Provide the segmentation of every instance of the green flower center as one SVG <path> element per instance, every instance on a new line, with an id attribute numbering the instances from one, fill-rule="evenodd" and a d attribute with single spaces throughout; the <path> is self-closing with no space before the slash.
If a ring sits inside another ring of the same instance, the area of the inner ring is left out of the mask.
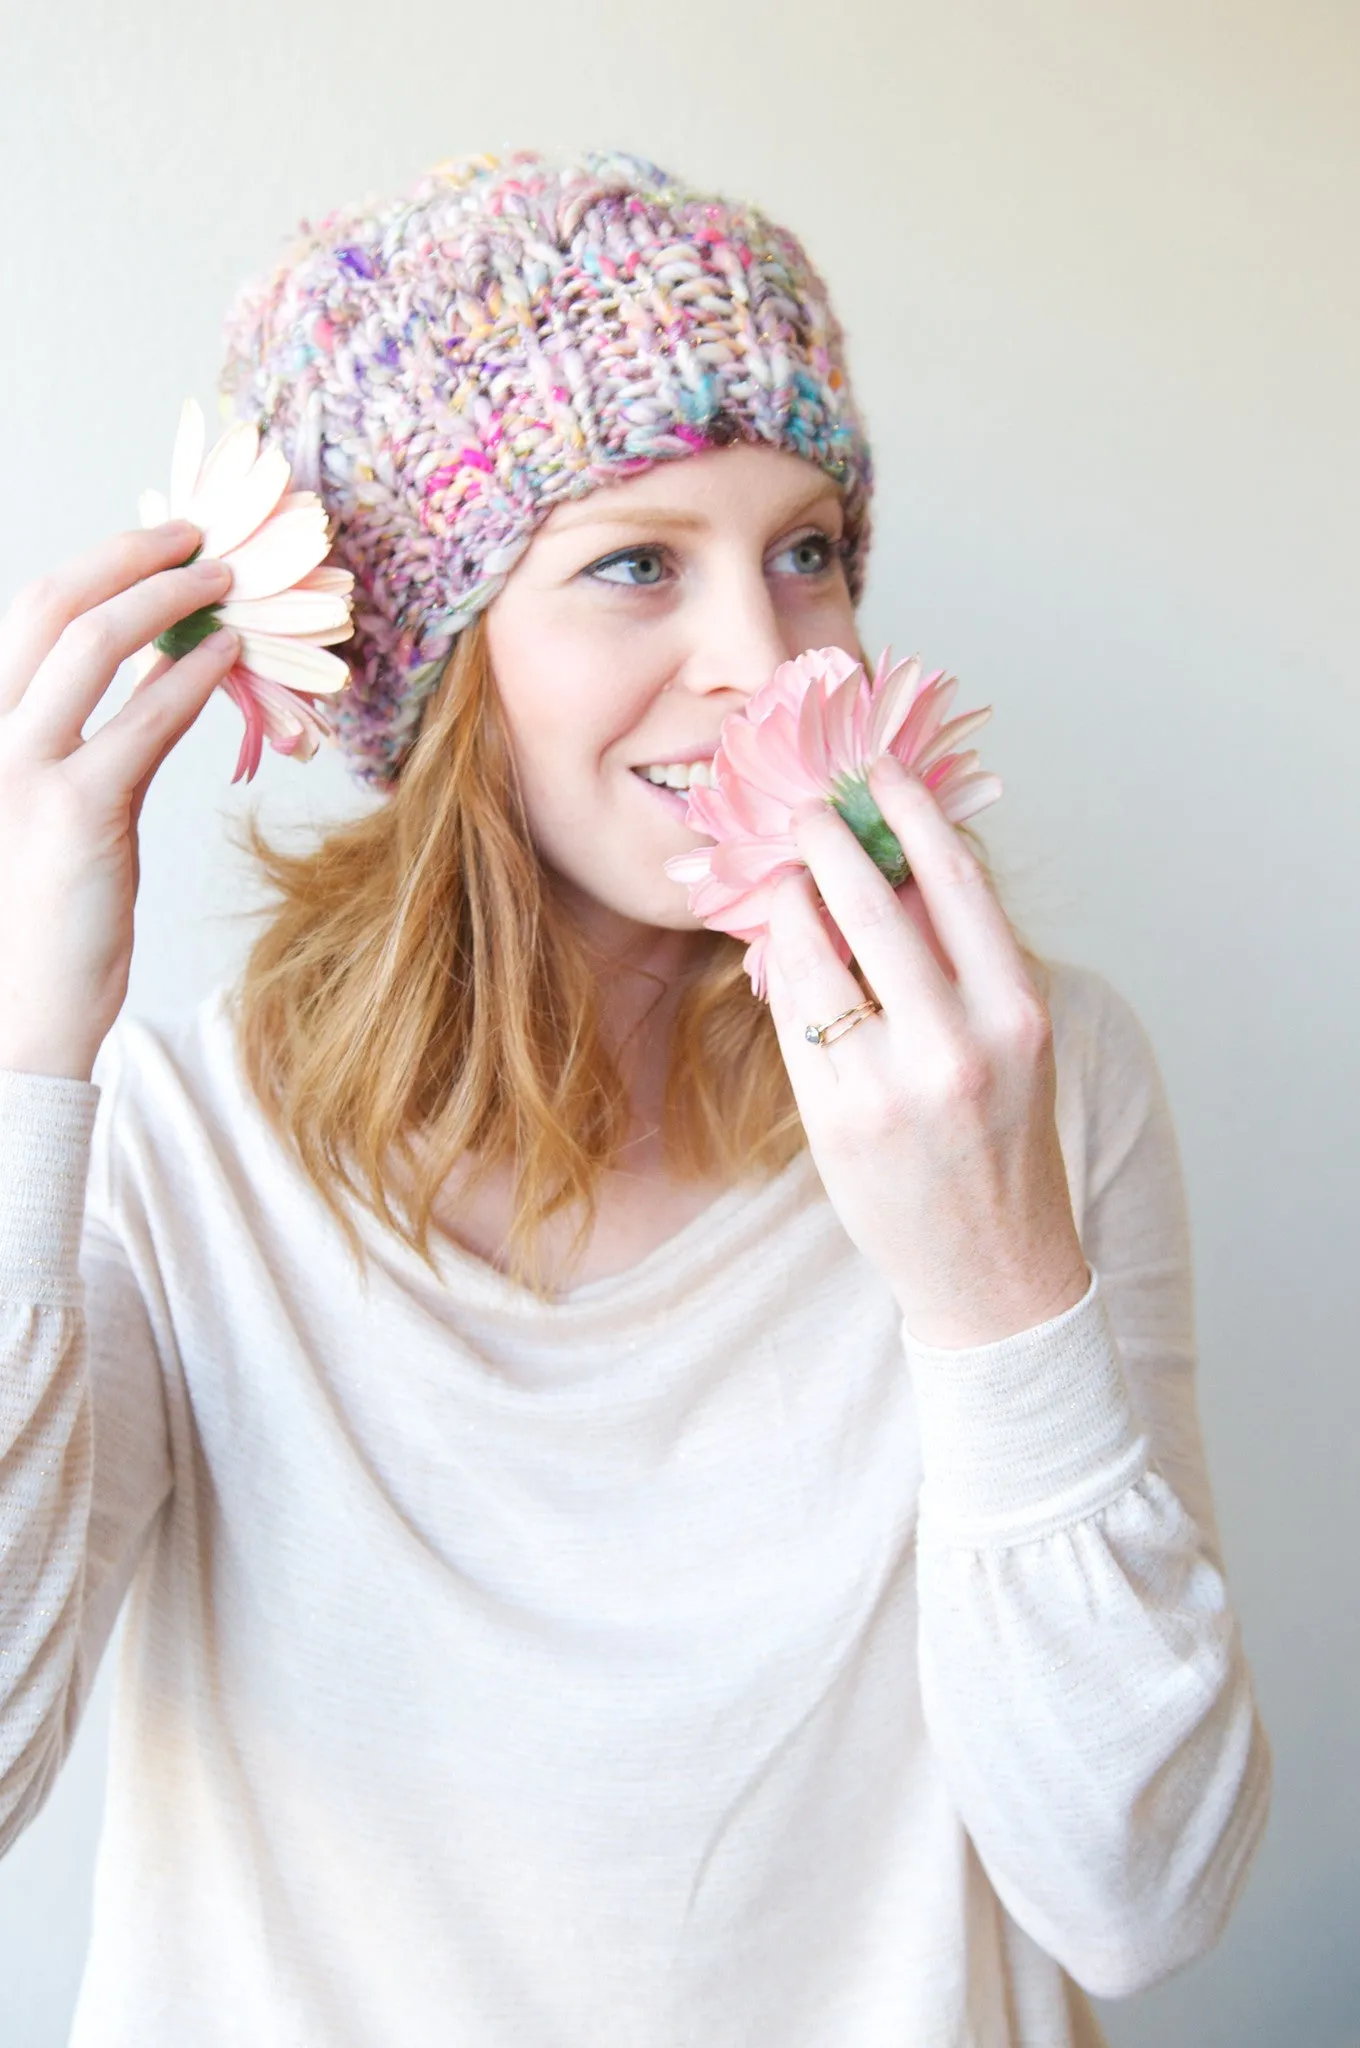
<path id="1" fill-rule="evenodd" d="M 910 877 L 911 870 L 901 844 L 885 820 L 864 779 L 841 775 L 834 786 L 831 796 L 831 804 L 850 827 L 857 840 L 892 886 L 898 887 Z"/>
<path id="2" fill-rule="evenodd" d="M 176 661 L 187 654 L 218 629 L 220 622 L 218 613 L 213 607 L 205 607 L 180 620 L 156 638 L 153 645 Z"/>
<path id="3" fill-rule="evenodd" d="M 214 607 L 208 606 L 200 609 L 175 623 L 153 641 L 154 647 L 174 660 L 182 658 L 217 630 L 220 623 L 219 611 Z M 200 544 L 182 566 L 187 566 L 197 559 L 202 550 Z"/>

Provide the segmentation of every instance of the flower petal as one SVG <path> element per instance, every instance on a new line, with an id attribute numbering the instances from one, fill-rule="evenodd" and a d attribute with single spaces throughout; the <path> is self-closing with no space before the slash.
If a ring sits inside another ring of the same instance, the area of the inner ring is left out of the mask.
<path id="1" fill-rule="evenodd" d="M 264 740 L 264 723 L 257 695 L 248 678 L 234 666 L 219 684 L 241 710 L 245 725 L 232 782 L 252 780 L 259 767 Z"/>
<path id="2" fill-rule="evenodd" d="M 918 656 L 914 655 L 890 671 L 885 671 L 884 678 L 875 698 L 873 711 L 865 738 L 865 759 L 873 759 L 886 749 L 907 715 L 920 687 L 921 663 Z"/>
<path id="3" fill-rule="evenodd" d="M 958 687 L 957 679 L 939 673 L 923 685 L 903 724 L 888 746 L 888 750 L 907 766 L 913 766 L 917 753 L 931 742 Z"/>
<path id="4" fill-rule="evenodd" d="M 887 680 L 895 670 L 891 658 L 891 646 L 887 645 L 882 651 L 872 679 L 871 687 L 876 697 L 882 691 Z"/>
<path id="5" fill-rule="evenodd" d="M 249 780 L 258 766 L 264 738 L 275 751 L 303 761 L 312 758 L 321 743 L 330 743 L 335 733 L 326 706 L 316 706 L 273 682 L 253 676 L 238 667 L 231 672 L 235 687 L 231 691 L 246 717 L 249 748 L 243 743 L 243 755 Z"/>
<path id="6" fill-rule="evenodd" d="M 686 886 L 690 911 L 708 927 L 746 943 L 743 962 L 757 997 L 763 993 L 768 969 L 768 926 L 775 891 L 786 875 L 807 869 L 791 831 L 790 812 L 800 802 L 817 797 L 841 807 L 862 784 L 864 764 L 888 751 L 920 775 L 952 822 L 959 823 L 1001 796 L 1000 778 L 980 772 L 978 753 L 959 745 L 990 717 L 990 706 L 942 724 L 958 683 L 939 669 L 923 681 L 919 656 L 894 666 L 886 648 L 869 680 L 864 662 L 833 648 L 808 650 L 786 664 L 722 725 L 709 786 L 691 790 L 686 820 L 693 830 L 711 832 L 714 843 L 666 861 L 666 873 Z M 852 964 L 852 949 L 823 905 L 819 913 L 839 960 Z"/>
<path id="7" fill-rule="evenodd" d="M 249 475 L 257 459 L 259 448 L 259 430 L 249 422 L 238 422 L 225 432 L 205 457 L 186 515 L 206 531 L 227 509 L 233 496 Z"/>
<path id="8" fill-rule="evenodd" d="M 826 704 L 819 690 L 810 688 L 804 695 L 797 714 L 797 740 L 799 752 L 807 768 L 823 787 L 829 787 L 835 776 L 828 739 Z"/>
<path id="9" fill-rule="evenodd" d="M 944 753 L 956 747 L 959 741 L 978 729 L 991 718 L 993 708 L 989 706 L 961 716 L 941 727 L 929 744 L 918 752 L 913 764 L 918 774 L 931 765 Z"/>
<path id="10" fill-rule="evenodd" d="M 355 630 L 352 621 L 343 626 L 324 630 L 315 633 L 299 634 L 291 633 L 283 637 L 301 644 L 308 644 L 325 647 L 338 644 L 353 637 Z"/>
<path id="11" fill-rule="evenodd" d="M 751 941 L 743 957 L 743 966 L 750 979 L 753 992 L 757 999 L 767 999 L 767 959 L 769 940 L 767 930 Z"/>
<path id="12" fill-rule="evenodd" d="M 713 850 L 711 847 L 702 847 L 680 855 L 668 857 L 663 863 L 663 869 L 671 878 L 688 885 L 707 880 L 709 872 L 709 858 Z"/>
<path id="13" fill-rule="evenodd" d="M 172 458 L 169 494 L 169 503 L 172 517 L 189 517 L 187 509 L 193 497 L 202 463 L 206 434 L 204 415 L 196 400 L 189 398 L 183 404 Z"/>
<path id="14" fill-rule="evenodd" d="M 796 720 L 788 709 L 778 708 L 761 728 L 761 748 L 766 759 L 783 777 L 786 783 L 797 791 L 794 801 L 801 802 L 828 794 L 827 787 L 815 780 L 800 753 Z"/>
<path id="15" fill-rule="evenodd" d="M 771 795 L 743 778 L 724 762 L 719 772 L 718 786 L 725 797 L 737 830 L 763 835 L 786 833 L 789 827 L 790 804 L 787 800 Z"/>
<path id="16" fill-rule="evenodd" d="M 767 920 L 774 889 L 786 874 L 799 871 L 806 865 L 791 841 L 783 856 L 765 877 L 743 888 L 711 878 L 692 887 L 691 907 L 695 914 L 723 929 L 730 930 L 744 926 L 750 929 Z"/>
<path id="17" fill-rule="evenodd" d="M 730 888 L 744 891 L 755 887 L 769 879 L 771 873 L 787 859 L 775 841 L 745 840 L 731 840 L 717 845 L 712 852 L 709 869 L 712 878 Z"/>
<path id="18" fill-rule="evenodd" d="M 351 680 L 351 672 L 343 659 L 305 641 L 246 632 L 242 636 L 242 650 L 239 665 L 255 676 L 276 682 L 287 688 L 319 694 L 331 694 L 344 688 Z"/>
<path id="19" fill-rule="evenodd" d="M 305 589 L 294 586 L 269 596 L 243 600 L 233 597 L 217 608 L 223 624 L 246 630 L 275 634 L 312 637 L 337 627 L 344 629 L 346 637 L 352 630 L 348 598 L 344 593 Z"/>
<path id="20" fill-rule="evenodd" d="M 249 421 L 238 421 L 227 428 L 202 463 L 198 485 L 200 494 L 243 480 L 250 472 L 259 455 L 260 444 L 258 428 Z"/>
<path id="21" fill-rule="evenodd" d="M 691 829 L 707 833 L 716 839 L 738 836 L 742 827 L 734 813 L 729 798 L 721 788 L 692 785 L 688 793 L 686 823 Z"/>
<path id="22" fill-rule="evenodd" d="M 829 698 L 834 690 L 858 672 L 863 673 L 863 665 L 857 657 L 838 645 L 807 651 L 799 660 L 825 698 Z"/>
<path id="23" fill-rule="evenodd" d="M 791 806 L 824 793 L 803 768 L 795 738 L 787 734 L 791 714 L 786 706 L 777 706 L 758 728 L 746 724 L 739 718 L 725 723 L 723 749 L 739 777 L 771 796 L 780 797 Z"/>
<path id="24" fill-rule="evenodd" d="M 280 499 L 277 509 L 279 513 L 305 508 L 315 511 L 324 511 L 323 501 L 316 492 L 308 490 L 291 489 Z"/>
<path id="25" fill-rule="evenodd" d="M 277 513 L 227 558 L 234 577 L 229 596 L 240 601 L 272 596 L 289 588 L 318 566 L 330 547 L 324 511 L 305 506 Z"/>
<path id="26" fill-rule="evenodd" d="M 915 772 L 936 795 L 977 768 L 980 757 L 976 750 L 965 750 L 961 752 L 946 754 L 923 771 L 918 763 Z"/>
<path id="27" fill-rule="evenodd" d="M 860 765 L 856 757 L 855 734 L 855 706 L 864 679 L 857 664 L 855 672 L 835 688 L 825 705 L 826 746 L 832 760 L 836 777 L 842 773 L 855 773 Z"/>
<path id="28" fill-rule="evenodd" d="M 335 592 L 352 593 L 355 581 L 352 571 L 332 566 L 323 566 L 314 569 L 298 580 L 297 587 L 302 589 Z"/>
<path id="29" fill-rule="evenodd" d="M 961 823 L 998 800 L 1003 795 L 1003 782 L 996 774 L 982 773 L 965 777 L 963 781 L 951 787 L 941 802 L 941 808 L 951 823 Z"/>
<path id="30" fill-rule="evenodd" d="M 783 706 L 796 712 L 813 679 L 801 657 L 778 665 L 770 679 L 753 693 L 741 711 L 730 714 L 736 718 L 742 718 L 754 725 L 760 724 L 777 706 Z"/>
<path id="31" fill-rule="evenodd" d="M 214 507 L 214 515 L 204 537 L 203 553 L 214 559 L 222 559 L 238 548 L 261 528 L 278 506 L 288 486 L 291 472 L 286 458 L 278 447 L 271 445 L 263 450 L 248 475 L 241 481 L 223 492 Z"/>

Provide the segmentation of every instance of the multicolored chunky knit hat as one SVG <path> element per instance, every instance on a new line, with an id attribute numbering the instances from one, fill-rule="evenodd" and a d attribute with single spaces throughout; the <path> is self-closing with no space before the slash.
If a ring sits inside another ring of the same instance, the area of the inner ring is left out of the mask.
<path id="1" fill-rule="evenodd" d="M 820 278 L 797 239 L 751 206 L 692 191 L 653 164 L 632 155 L 590 152 L 562 163 L 527 149 L 506 159 L 476 155 L 438 165 L 398 200 L 344 207 L 301 229 L 270 276 L 241 291 L 228 317 L 221 389 L 226 414 L 251 420 L 289 456 L 296 488 L 319 491 L 332 524 L 334 562 L 355 574 L 354 639 L 345 646 L 353 681 L 334 701 L 338 742 L 355 779 L 376 790 L 393 785 L 460 629 L 493 598 L 553 505 L 672 458 L 738 439 L 786 448 L 816 463 L 843 486 L 846 575 L 853 600 L 861 594 L 869 534 L 873 464 L 848 383 L 843 334 Z"/>

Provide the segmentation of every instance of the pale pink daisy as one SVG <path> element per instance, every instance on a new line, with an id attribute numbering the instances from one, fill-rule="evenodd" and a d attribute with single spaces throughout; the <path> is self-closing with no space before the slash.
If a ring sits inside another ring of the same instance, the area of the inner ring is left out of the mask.
<path id="1" fill-rule="evenodd" d="M 172 462 L 169 496 L 146 490 L 138 503 L 144 528 L 182 517 L 203 529 L 200 557 L 222 560 L 234 575 L 225 599 L 179 622 L 137 657 L 138 687 L 223 625 L 240 632 L 241 654 L 220 685 L 244 714 L 245 728 L 233 781 L 255 776 L 266 739 L 275 751 L 305 760 L 336 736 L 328 699 L 351 681 L 346 662 L 326 649 L 351 637 L 352 573 L 322 564 L 332 544 L 322 499 L 312 491 L 290 491 L 291 465 L 278 447 L 261 447 L 257 428 L 244 422 L 229 427 L 205 456 L 206 423 L 200 406 L 191 398 L 183 407 Z"/>
<path id="2" fill-rule="evenodd" d="M 768 919 L 773 892 L 781 878 L 806 866 L 794 840 L 792 814 L 797 805 L 820 798 L 837 810 L 892 885 L 900 886 L 911 874 L 905 855 L 868 788 L 866 773 L 873 760 L 890 753 L 929 787 L 948 820 L 958 825 L 1002 796 L 1001 778 L 979 770 L 979 755 L 959 745 L 991 717 L 991 706 L 942 722 L 959 684 L 940 670 L 923 679 L 919 657 L 889 666 L 891 649 L 884 651 L 871 683 L 862 663 L 838 647 L 806 651 L 780 667 L 721 728 L 709 787 L 691 786 L 685 822 L 717 842 L 665 860 L 666 873 L 689 888 L 689 908 L 706 926 L 748 941 L 744 962 L 757 998 L 767 996 Z M 838 956 L 848 965 L 852 951 L 823 908 L 823 919 Z"/>

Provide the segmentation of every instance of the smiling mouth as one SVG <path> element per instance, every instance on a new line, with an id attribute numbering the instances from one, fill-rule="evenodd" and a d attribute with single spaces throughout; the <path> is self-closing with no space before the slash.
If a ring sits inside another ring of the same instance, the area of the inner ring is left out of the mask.
<path id="1" fill-rule="evenodd" d="M 712 757 L 700 757 L 690 762 L 657 765 L 647 764 L 634 764 L 631 772 L 654 787 L 668 788 L 674 793 L 685 795 L 690 787 L 713 787 Z"/>
<path id="2" fill-rule="evenodd" d="M 648 778 L 635 770 L 633 775 L 653 797 L 664 802 L 683 816 L 687 812 L 689 795 L 688 788 L 673 788 L 663 784 L 651 782 Z"/>
<path id="3" fill-rule="evenodd" d="M 678 789 L 650 781 L 640 771 L 632 770 L 634 778 L 640 783 L 651 798 L 665 807 L 674 819 L 691 832 L 704 829 L 689 824 L 688 811 L 690 791 L 684 788 Z"/>

